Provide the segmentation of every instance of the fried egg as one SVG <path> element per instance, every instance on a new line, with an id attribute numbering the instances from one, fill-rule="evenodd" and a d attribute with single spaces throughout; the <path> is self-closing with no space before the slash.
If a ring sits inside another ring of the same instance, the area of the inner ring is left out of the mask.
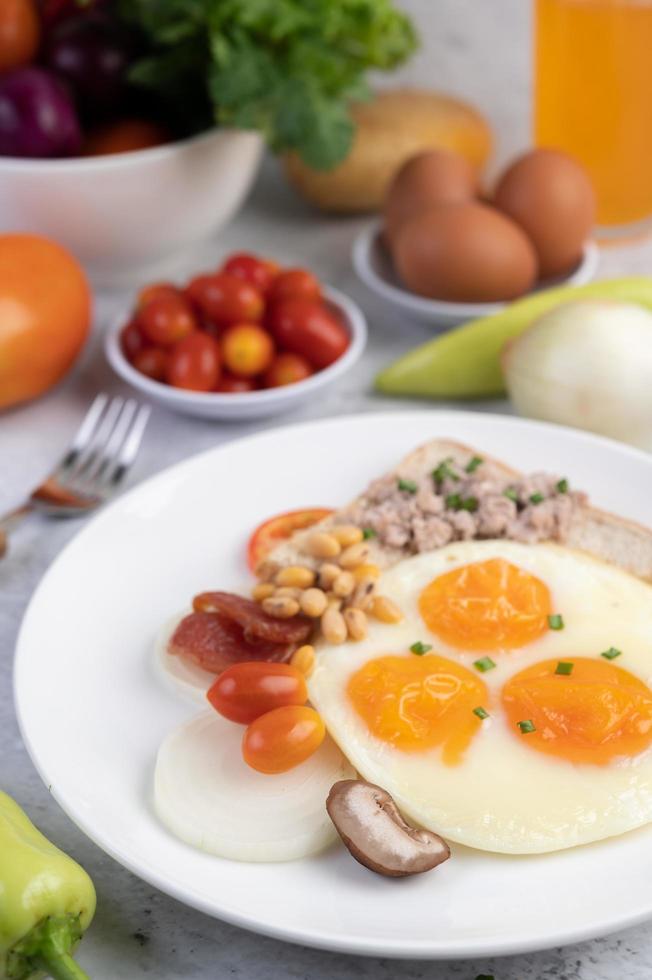
<path id="1" fill-rule="evenodd" d="M 310 698 L 343 752 L 362 777 L 387 789 L 406 816 L 447 839 L 485 850 L 517 854 L 554 851 L 620 834 L 652 820 L 652 587 L 616 567 L 555 544 L 528 545 L 507 541 L 468 541 L 404 560 L 381 574 L 377 591 L 392 598 L 404 612 L 403 622 L 392 625 L 371 621 L 366 639 L 337 646 L 319 645 L 316 666 L 308 682 Z"/>

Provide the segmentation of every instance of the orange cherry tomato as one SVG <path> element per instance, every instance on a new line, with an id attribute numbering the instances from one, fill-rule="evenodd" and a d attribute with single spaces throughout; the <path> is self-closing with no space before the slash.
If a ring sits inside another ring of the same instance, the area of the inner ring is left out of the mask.
<path id="1" fill-rule="evenodd" d="M 127 360 L 133 363 L 135 357 L 143 351 L 147 347 L 149 342 L 145 339 L 139 327 L 137 320 L 131 319 L 122 329 L 120 335 L 120 341 L 122 350 Z"/>
<path id="2" fill-rule="evenodd" d="M 307 690 L 304 675 L 290 664 L 260 661 L 237 663 L 223 671 L 209 689 L 207 693 L 208 700 L 216 711 L 231 721 L 243 724 L 248 724 L 267 712 L 285 705 L 304 705 L 307 699 Z"/>
<path id="3" fill-rule="evenodd" d="M 291 298 L 299 298 L 317 300 L 321 299 L 321 287 L 317 278 L 310 271 L 299 268 L 285 270 L 277 275 L 270 290 L 269 299 L 271 303 L 279 302 Z"/>
<path id="4" fill-rule="evenodd" d="M 91 317 L 91 295 L 83 269 L 72 255 L 59 245 L 43 237 L 27 234 L 2 234 L 0 241 L 0 409 L 7 407 L 40 395 L 59 381 L 70 368 L 81 350 L 88 334 Z"/>
<path id="5" fill-rule="evenodd" d="M 314 709 L 306 706 L 286 705 L 265 713 L 252 722 L 244 733 L 242 746 L 243 758 L 250 767 L 262 773 L 273 774 L 287 771 L 302 763 L 319 748 L 325 736 L 324 722 Z"/>
<path id="6" fill-rule="evenodd" d="M 236 253 L 229 257 L 223 267 L 223 272 L 247 282 L 256 287 L 261 293 L 266 294 L 278 273 L 279 267 L 276 263 L 247 253 Z"/>
<path id="7" fill-rule="evenodd" d="M 34 0 L 3 0 L 0 4 L 0 74 L 28 64 L 35 58 L 40 42 L 40 24 Z"/>
<path id="8" fill-rule="evenodd" d="M 183 298 L 183 293 L 171 282 L 164 281 L 150 284 L 142 288 L 138 294 L 136 306 L 137 310 L 143 309 L 145 305 L 155 298 L 169 297 L 178 298 Z"/>
<path id="9" fill-rule="evenodd" d="M 197 322 L 189 305 L 183 297 L 159 293 L 145 303 L 139 313 L 139 325 L 146 339 L 156 345 L 168 347 L 177 343 L 192 333 L 197 327 Z"/>
<path id="10" fill-rule="evenodd" d="M 133 365 L 139 372 L 156 381 L 164 381 L 167 373 L 169 357 L 170 356 L 168 352 L 159 347 L 146 347 L 135 355 L 132 361 Z"/>
<path id="11" fill-rule="evenodd" d="M 274 344 L 270 335 L 257 324 L 248 324 L 244 323 L 230 327 L 223 336 L 221 341 L 224 364 L 235 375 L 247 377 L 253 377 L 265 371 L 271 363 L 274 355 Z"/>
<path id="12" fill-rule="evenodd" d="M 202 315 L 215 324 L 224 327 L 243 322 L 251 323 L 261 320 L 264 310 L 264 300 L 259 290 L 250 284 L 236 277 L 222 273 L 211 275 L 201 275 L 190 281 L 186 288 L 186 294 Z"/>
<path id="13" fill-rule="evenodd" d="M 113 154 L 140 150 L 165 144 L 170 141 L 170 135 L 164 128 L 152 121 L 140 119 L 125 119 L 105 125 L 90 132 L 86 139 L 83 152 L 88 156 Z"/>
<path id="14" fill-rule="evenodd" d="M 276 355 L 269 368 L 264 374 L 263 383 L 265 387 L 274 387 L 292 384 L 305 379 L 311 375 L 313 371 L 308 361 L 299 355 L 287 352 Z"/>
<path id="15" fill-rule="evenodd" d="M 312 365 L 319 369 L 327 367 L 339 358 L 349 346 L 350 340 L 348 333 L 336 315 L 322 303 L 311 299 L 295 297 L 280 302 L 271 309 L 268 324 L 271 333 L 282 348 L 307 358 Z"/>
<path id="16" fill-rule="evenodd" d="M 249 569 L 253 572 L 263 559 L 282 541 L 288 538 L 297 530 L 306 529 L 333 513 L 332 509 L 322 508 L 311 508 L 292 511 L 273 516 L 258 526 L 250 536 L 247 547 L 247 558 Z"/>
<path id="17" fill-rule="evenodd" d="M 244 393 L 256 390 L 257 386 L 256 381 L 250 378 L 238 377 L 227 373 L 223 373 L 216 388 L 216 392 L 227 393 Z"/>
<path id="18" fill-rule="evenodd" d="M 221 360 L 219 343 L 211 337 L 199 331 L 195 331 L 180 341 L 172 348 L 166 374 L 166 380 L 172 386 L 184 389 L 204 392 L 213 390 L 219 381 Z"/>

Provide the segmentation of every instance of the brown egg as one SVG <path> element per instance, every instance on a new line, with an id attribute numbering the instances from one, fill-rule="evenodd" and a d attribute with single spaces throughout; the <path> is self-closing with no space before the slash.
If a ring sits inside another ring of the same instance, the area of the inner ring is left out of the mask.
<path id="1" fill-rule="evenodd" d="M 467 201 L 474 197 L 477 185 L 476 173 L 466 159 L 459 155 L 445 150 L 431 150 L 413 156 L 400 168 L 389 187 L 383 211 L 384 229 L 387 242 L 391 245 L 400 227 L 405 221 L 424 210 L 441 204 Z"/>
<path id="2" fill-rule="evenodd" d="M 549 149 L 537 149 L 519 158 L 502 176 L 495 191 L 494 204 L 523 228 L 533 242 L 538 255 L 540 275 L 543 279 L 567 273 L 580 261 L 583 245 L 590 233 L 595 221 L 595 195 L 589 176 L 579 163 L 564 153 Z"/>
<path id="3" fill-rule="evenodd" d="M 407 221 L 398 232 L 394 247 L 394 261 L 400 277 L 408 288 L 419 295 L 448 301 L 483 302 L 510 300 L 523 294 L 533 285 L 537 274 L 536 254 L 530 241 L 518 225 L 492 207 L 474 202 L 443 206 L 427 211 Z"/>

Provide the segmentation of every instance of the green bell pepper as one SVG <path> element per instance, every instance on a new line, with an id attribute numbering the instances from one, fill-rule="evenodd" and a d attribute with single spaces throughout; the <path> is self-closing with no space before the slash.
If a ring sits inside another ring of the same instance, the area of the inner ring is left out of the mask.
<path id="1" fill-rule="evenodd" d="M 94 886 L 89 876 L 79 865 L 46 839 L 11 798 L 0 790 L 0 980 L 31 980 L 48 975 L 57 980 L 88 980 L 87 975 L 72 958 L 71 952 L 92 920 L 96 903 Z"/>

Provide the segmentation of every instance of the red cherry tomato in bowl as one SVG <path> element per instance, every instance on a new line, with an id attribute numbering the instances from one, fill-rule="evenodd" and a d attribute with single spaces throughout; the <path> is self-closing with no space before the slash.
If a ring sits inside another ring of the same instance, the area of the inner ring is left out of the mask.
<path id="1" fill-rule="evenodd" d="M 157 282 L 145 286 L 139 291 L 136 305 L 138 310 L 143 309 L 152 299 L 164 297 L 183 298 L 183 293 L 172 282 Z"/>
<path id="2" fill-rule="evenodd" d="M 254 720 L 245 731 L 242 746 L 243 758 L 248 765 L 258 771 L 267 774 L 274 774 L 287 771 L 302 763 L 319 748 L 325 736 L 325 725 L 319 714 L 312 707 L 293 705 L 286 705 L 265 713 Z"/>
<path id="3" fill-rule="evenodd" d="M 302 530 L 307 528 L 333 513 L 332 509 L 322 508 L 311 508 L 290 511 L 273 516 L 262 523 L 254 530 L 249 539 L 247 547 L 247 560 L 249 568 L 253 571 L 278 543 L 288 538 L 297 530 Z"/>
<path id="4" fill-rule="evenodd" d="M 263 380 L 265 387 L 277 387 L 295 383 L 312 375 L 313 371 L 309 363 L 305 358 L 293 353 L 286 352 L 277 355 L 264 375 Z"/>
<path id="5" fill-rule="evenodd" d="M 169 352 L 159 347 L 146 347 L 137 353 L 132 362 L 134 367 L 141 373 L 155 381 L 164 381 L 166 377 L 168 366 L 169 356 Z"/>
<path id="6" fill-rule="evenodd" d="M 256 390 L 258 387 L 255 380 L 251 378 L 240 377 L 227 373 L 223 373 L 215 390 L 221 393 L 247 393 Z"/>
<path id="7" fill-rule="evenodd" d="M 255 287 L 263 294 L 267 293 L 278 274 L 279 266 L 274 262 L 246 253 L 236 253 L 229 257 L 223 267 L 222 271 L 227 274 L 249 283 Z"/>
<path id="8" fill-rule="evenodd" d="M 306 358 L 315 368 L 322 369 L 335 362 L 348 348 L 350 340 L 348 333 L 338 318 L 321 302 L 299 298 L 291 298 L 272 307 L 268 320 L 268 325 L 272 334 L 282 348 Z"/>
<path id="9" fill-rule="evenodd" d="M 146 339 L 155 345 L 165 347 L 172 346 L 192 333 L 197 327 L 197 322 L 189 305 L 183 297 L 179 296 L 158 294 L 144 304 L 138 315 L 139 326 Z"/>
<path id="10" fill-rule="evenodd" d="M 178 388 L 206 392 L 213 390 L 219 381 L 221 361 L 219 343 L 211 337 L 199 331 L 195 331 L 178 343 L 172 348 L 166 374 L 167 383 Z"/>
<path id="11" fill-rule="evenodd" d="M 280 302 L 294 297 L 317 300 L 321 298 L 321 287 L 318 279 L 310 271 L 300 268 L 286 269 L 277 275 L 271 287 L 269 298 L 270 303 Z"/>
<path id="12" fill-rule="evenodd" d="M 303 705 L 307 700 L 308 694 L 304 676 L 290 664 L 260 661 L 237 663 L 223 671 L 209 689 L 206 696 L 213 708 L 225 718 L 240 724 L 248 724 L 266 712 L 285 705 Z"/>
<path id="13" fill-rule="evenodd" d="M 127 360 L 133 363 L 134 358 L 150 344 L 145 338 L 139 327 L 137 320 L 131 319 L 122 329 L 120 335 L 120 341 L 122 350 Z"/>
<path id="14" fill-rule="evenodd" d="M 202 275 L 193 279 L 186 288 L 186 295 L 197 308 L 203 316 L 216 325 L 226 327 L 236 323 L 249 322 L 257 322 L 262 318 L 264 310 L 264 300 L 259 290 L 250 284 L 237 277 L 221 273 L 211 275 Z"/>

